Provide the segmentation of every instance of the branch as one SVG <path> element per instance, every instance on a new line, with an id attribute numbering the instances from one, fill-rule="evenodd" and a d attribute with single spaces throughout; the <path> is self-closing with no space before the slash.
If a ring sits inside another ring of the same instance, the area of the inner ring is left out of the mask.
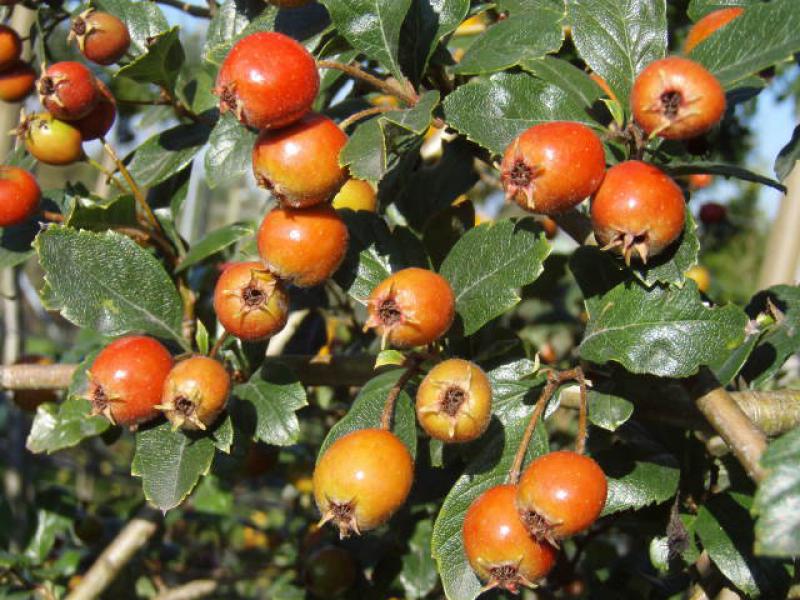
<path id="1" fill-rule="evenodd" d="M 356 79 L 362 80 L 377 89 L 389 95 L 395 96 L 409 106 L 415 106 L 419 100 L 416 94 L 406 92 L 397 85 L 387 81 L 382 80 L 368 73 L 356 65 L 352 65 L 328 60 L 318 60 L 316 65 L 320 68 L 338 70 Z"/>
<path id="2" fill-rule="evenodd" d="M 211 11 L 207 8 L 201 7 L 179 0 L 151 0 L 151 1 L 178 9 L 192 16 L 203 18 L 211 18 Z"/>
<path id="3" fill-rule="evenodd" d="M 193 600 L 211 595 L 216 591 L 218 584 L 215 580 L 207 579 L 199 579 L 163 592 L 154 597 L 153 600 Z"/>
<path id="4" fill-rule="evenodd" d="M 145 506 L 125 526 L 104 550 L 87 572 L 75 589 L 67 596 L 66 600 L 90 600 L 100 597 L 104 591 L 139 549 L 143 547 L 156 532 L 160 518 L 157 512 Z"/>
<path id="5" fill-rule="evenodd" d="M 419 355 L 413 354 L 407 358 L 404 372 L 388 393 L 381 419 L 381 428 L 387 430 L 391 429 L 393 415 L 396 402 L 403 389 L 418 371 L 420 366 L 424 359 Z"/>

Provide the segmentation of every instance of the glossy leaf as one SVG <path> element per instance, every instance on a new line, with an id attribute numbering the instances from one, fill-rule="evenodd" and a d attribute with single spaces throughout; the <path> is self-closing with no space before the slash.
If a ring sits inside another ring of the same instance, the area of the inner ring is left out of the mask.
<path id="1" fill-rule="evenodd" d="M 256 137 L 255 133 L 240 124 L 230 112 L 221 116 L 211 133 L 209 139 L 209 147 L 205 155 L 205 168 L 206 180 L 211 188 L 215 188 L 220 184 L 240 175 L 250 172 L 251 168 L 251 158 Z"/>
<path id="2" fill-rule="evenodd" d="M 151 83 L 174 93 L 175 84 L 181 67 L 185 59 L 185 54 L 179 38 L 179 28 L 174 26 L 171 30 L 151 39 L 146 53 L 120 69 L 116 75 L 127 77 L 142 83 Z"/>
<path id="3" fill-rule="evenodd" d="M 192 266 L 221 251 L 241 240 L 255 233 L 255 227 L 253 223 L 232 223 L 210 232 L 204 237 L 193 245 L 181 261 L 175 272 L 181 272 Z"/>
<path id="4" fill-rule="evenodd" d="M 131 174 L 138 185 L 147 187 L 163 182 L 181 170 L 191 162 L 209 138 L 210 131 L 207 126 L 199 124 L 178 125 L 178 126 L 156 134 L 141 144 L 136 150 L 128 167 Z"/>

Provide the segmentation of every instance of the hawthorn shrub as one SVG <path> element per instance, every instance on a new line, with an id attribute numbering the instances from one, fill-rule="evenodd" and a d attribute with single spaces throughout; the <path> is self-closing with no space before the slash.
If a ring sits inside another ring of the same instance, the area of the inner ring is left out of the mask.
<path id="1" fill-rule="evenodd" d="M 165 597 L 187 583 L 199 598 L 472 598 L 520 591 L 528 597 L 668 598 L 712 596 L 724 588 L 746 597 L 780 598 L 789 595 L 800 553 L 800 396 L 791 359 L 799 350 L 800 289 L 779 284 L 737 305 L 719 301 L 756 290 L 745 278 L 761 252 L 750 186 L 740 204 L 698 206 L 692 197 L 710 176 L 781 189 L 798 156 L 798 136 L 788 134 L 772 176 L 745 165 L 750 111 L 764 88 L 797 73 L 791 58 L 800 52 L 800 8 L 795 0 L 367 0 L 181 1 L 2 2 L 5 22 L 33 24 L 3 38 L 0 98 L 13 102 L 31 92 L 0 176 L 0 267 L 41 284 L 24 313 L 24 350 L 37 354 L 3 366 L 5 446 L 0 465 L 8 483 L 0 508 L 0 585 L 4 597 Z M 732 292 L 698 264 L 702 252 L 720 262 L 727 251 L 740 270 Z M 4 292 L 7 337 L 20 295 Z M 97 559 L 105 548 L 126 555 L 119 564 Z M 243 215 L 243 220 L 219 222 L 219 213 Z"/>

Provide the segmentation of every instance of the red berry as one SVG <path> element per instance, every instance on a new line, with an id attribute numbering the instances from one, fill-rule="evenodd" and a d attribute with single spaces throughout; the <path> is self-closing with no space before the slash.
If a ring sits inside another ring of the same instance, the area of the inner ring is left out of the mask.
<path id="1" fill-rule="evenodd" d="M 605 504 L 607 492 L 606 476 L 598 464 L 590 457 L 570 451 L 557 451 L 538 457 L 526 468 L 520 479 L 516 494 L 516 503 L 520 516 L 532 535 L 539 539 L 553 543 L 587 529 L 597 520 Z"/>
<path id="2" fill-rule="evenodd" d="M 15 64 L 0 72 L 0 100 L 7 102 L 18 102 L 22 100 L 32 92 L 35 86 L 36 78 L 36 73 L 32 67 L 27 63 L 23 61 L 17 61 Z"/>
<path id="3" fill-rule="evenodd" d="M 95 77 L 87 67 L 80 63 L 71 61 L 63 61 L 51 65 L 40 78 L 37 84 L 37 88 L 42 106 L 56 118 L 63 120 L 74 120 L 86 116 L 95 106 L 99 100 L 100 94 Z"/>
<path id="4" fill-rule="evenodd" d="M 658 135 L 665 139 L 684 140 L 698 136 L 706 132 L 719 122 L 723 115 L 726 103 L 724 90 L 718 80 L 699 63 L 680 57 L 670 57 L 652 62 L 636 78 L 631 93 L 631 104 L 635 121 L 651 136 Z"/>
<path id="5" fill-rule="evenodd" d="M 17 131 L 18 136 L 23 139 L 28 152 L 40 161 L 52 165 L 69 165 L 83 157 L 81 133 L 73 124 L 58 120 L 48 113 L 39 113 L 24 118 Z"/>
<path id="6" fill-rule="evenodd" d="M 714 202 L 709 202 L 704 204 L 700 207 L 699 216 L 703 224 L 707 226 L 721 223 L 727 218 L 727 210 L 724 205 Z"/>
<path id="7" fill-rule="evenodd" d="M 681 235 L 685 219 L 685 201 L 679 186 L 658 168 L 639 161 L 626 161 L 615 166 L 608 171 L 602 184 L 592 200 L 591 215 L 594 232 L 600 244 L 623 255 L 628 264 L 635 251 L 644 263 L 650 257 L 660 253 Z"/>
<path id="8" fill-rule="evenodd" d="M 516 593 L 520 585 L 532 587 L 552 569 L 556 560 L 557 550 L 547 543 L 542 543 L 531 537 L 521 521 L 515 504 L 516 486 L 506 484 L 490 488 L 473 501 L 467 510 L 463 524 L 462 533 L 465 552 L 470 564 L 481 579 L 487 582 L 485 589 L 500 588 Z"/>
<path id="9" fill-rule="evenodd" d="M 739 16 L 744 12 L 744 8 L 740 7 L 731 7 L 714 11 L 699 20 L 691 27 L 684 44 L 684 53 L 688 54 L 699 44 L 710 36 L 715 32 Z"/>
<path id="10" fill-rule="evenodd" d="M 88 60 L 101 65 L 110 65 L 115 63 L 125 55 L 131 43 L 130 35 L 127 27 L 122 21 L 112 14 L 95 10 L 90 8 L 74 18 L 68 38 L 77 40 L 80 51 Z"/>
<path id="11" fill-rule="evenodd" d="M 277 279 L 258 262 L 245 262 L 232 264 L 222 274 L 217 282 L 214 293 L 214 308 L 218 318 L 225 329 L 236 337 L 248 341 L 255 341 L 267 338 L 283 328 L 286 322 L 289 303 L 289 298 L 282 283 Z"/>
<path id="12" fill-rule="evenodd" d="M 20 38 L 16 31 L 10 27 L 0 24 L 0 71 L 3 71 L 15 65 L 20 59 L 22 48 L 22 43 Z"/>
<path id="13" fill-rule="evenodd" d="M 203 356 L 192 356 L 176 364 L 169 373 L 163 385 L 163 393 L 159 407 L 175 428 L 183 428 L 189 430 L 204 430 L 214 422 L 225 407 L 230 389 L 230 375 L 219 361 Z"/>
<path id="14" fill-rule="evenodd" d="M 106 85 L 101 81 L 97 79 L 97 85 L 100 92 L 100 98 L 94 108 L 89 114 L 82 118 L 70 123 L 78 129 L 81 134 L 83 142 L 94 140 L 105 136 L 113 125 L 117 114 L 115 98 Z"/>
<path id="15" fill-rule="evenodd" d="M 373 529 L 386 522 L 397 509 L 405 502 L 413 482 L 413 460 L 407 448 L 393 433 L 382 429 L 365 429 L 352 432 L 336 440 L 325 452 L 319 460 L 313 474 L 313 487 L 315 500 L 325 522 L 330 521 L 338 527 L 342 537 Z"/>
<path id="16" fill-rule="evenodd" d="M 508 199 L 514 199 L 521 207 L 533 212 L 544 214 L 557 214 L 571 209 L 593 193 L 601 183 L 605 170 L 605 158 L 603 146 L 597 135 L 585 125 L 573 122 L 549 122 L 533 126 L 518 136 L 506 149 L 503 160 L 501 178 Z"/>
<path id="17" fill-rule="evenodd" d="M 307 566 L 305 576 L 306 588 L 312 595 L 325 600 L 338 596 L 348 590 L 355 582 L 357 572 L 355 562 L 347 550 L 333 546 L 325 546 L 308 555 Z"/>
<path id="18" fill-rule="evenodd" d="M 18 224 L 27 220 L 37 211 L 41 197 L 41 190 L 35 178 L 27 171 L 17 166 L 0 166 L 0 227 L 6 227 Z"/>
<path id="19" fill-rule="evenodd" d="M 320 284 L 333 275 L 341 263 L 346 253 L 348 242 L 348 233 L 346 225 L 339 215 L 328 205 L 320 205 L 305 209 L 277 208 L 269 212 L 265 217 L 258 231 L 257 240 L 259 253 L 267 268 L 281 278 L 301 287 L 308 287 Z"/>
<path id="20" fill-rule="evenodd" d="M 220 109 L 222 113 L 232 111 L 241 122 L 250 127 L 261 129 L 285 126 L 299 119 L 309 111 L 319 89 L 319 76 L 314 59 L 304 47 L 288 36 L 273 32 L 261 32 L 247 36 L 236 43 L 223 62 L 218 75 L 215 92 L 220 98 Z"/>
<path id="21" fill-rule="evenodd" d="M 701 189 L 709 186 L 713 181 L 713 175 L 709 174 L 703 174 L 700 173 L 696 174 L 692 174 L 688 176 L 688 180 L 689 188 L 693 190 Z"/>
<path id="22" fill-rule="evenodd" d="M 492 392 L 489 381 L 482 369 L 472 362 L 459 359 L 449 359 L 438 364 L 429 371 L 418 389 L 416 397 L 416 411 L 420 425 L 431 437 L 447 442 L 466 442 L 474 440 L 484 433 L 489 424 L 491 416 Z"/>
<path id="23" fill-rule="evenodd" d="M 297 208 L 310 206 L 328 200 L 340 187 L 346 178 L 346 171 L 339 163 L 339 153 L 348 140 L 347 136 L 330 118 L 316 114 L 309 114 L 286 128 L 262 131 L 254 145 L 252 162 L 255 178 L 259 185 L 269 189 L 282 204 Z"/>
<path id="24" fill-rule="evenodd" d="M 438 339 L 447 332 L 453 321 L 455 313 L 455 297 L 451 286 L 443 277 L 429 270 L 418 268 L 407 268 L 392 274 L 373 289 L 367 303 L 369 317 L 366 324 L 367 328 L 375 328 L 377 333 L 392 345 L 401 348 L 406 348 L 428 344 Z"/>
<path id="25" fill-rule="evenodd" d="M 168 350 L 158 341 L 148 336 L 132 335 L 117 339 L 102 350 L 95 359 L 88 373 L 89 385 L 88 398 L 92 404 L 92 415 L 103 414 L 113 423 L 125 426 L 133 426 L 151 420 L 159 414 L 155 407 L 160 401 L 164 382 L 173 365 L 173 360 Z"/>

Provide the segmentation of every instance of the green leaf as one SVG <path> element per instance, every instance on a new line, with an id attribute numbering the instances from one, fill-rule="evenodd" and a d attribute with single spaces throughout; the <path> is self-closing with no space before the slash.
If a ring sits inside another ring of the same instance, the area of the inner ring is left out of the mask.
<path id="1" fill-rule="evenodd" d="M 757 490 L 753 511 L 758 517 L 755 528 L 755 552 L 761 555 L 781 557 L 795 557 L 800 555 L 800 513 L 797 509 L 800 498 L 800 471 L 797 466 L 800 462 L 800 428 L 796 428 L 770 444 L 761 459 L 762 466 L 767 470 L 767 474 Z"/>
<path id="2" fill-rule="evenodd" d="M 132 226 L 138 226 L 135 201 L 133 196 L 125 195 L 107 199 L 89 195 L 88 197 L 74 196 L 68 196 L 69 208 L 65 213 L 64 224 L 76 229 L 104 230 L 115 227 Z"/>
<path id="3" fill-rule="evenodd" d="M 39 230 L 38 224 L 32 220 L 12 227 L 0 228 L 0 269 L 9 268 L 24 263 L 34 252 L 32 245 L 35 237 Z"/>
<path id="4" fill-rule="evenodd" d="M 603 94 L 602 90 L 589 76 L 586 72 L 576 67 L 566 60 L 547 55 L 544 59 L 522 61 L 522 67 L 538 78 L 563 90 L 575 104 L 582 105 L 587 108 L 591 108 Z"/>
<path id="5" fill-rule="evenodd" d="M 77 445 L 87 438 L 99 435 L 108 429 L 110 422 L 102 416 L 89 417 L 91 406 L 87 399 L 76 397 L 70 397 L 58 404 L 46 403 L 39 406 L 26 442 L 26 448 L 33 453 L 51 453 Z"/>
<path id="6" fill-rule="evenodd" d="M 637 74 L 650 63 L 665 56 L 667 49 L 667 33 L 666 2 L 662 0 L 567 0 L 569 20 L 572 27 L 572 37 L 579 54 L 591 69 L 602 77 L 616 94 L 622 106 L 627 106 L 630 90 Z"/>
<path id="7" fill-rule="evenodd" d="M 673 177 L 679 177 L 696 173 L 717 175 L 727 178 L 734 178 L 757 183 L 771 187 L 785 193 L 786 188 L 779 182 L 769 177 L 763 176 L 741 167 L 734 165 L 705 162 L 693 162 L 685 164 L 672 163 L 665 166 L 664 170 Z"/>
<path id="8" fill-rule="evenodd" d="M 71 527 L 71 518 L 53 511 L 42 509 L 37 510 L 36 527 L 30 540 L 24 551 L 24 556 L 35 564 L 42 564 L 48 557 L 55 544 L 57 536 L 66 533 Z"/>
<path id="9" fill-rule="evenodd" d="M 186 347 L 181 331 L 182 307 L 179 295 L 167 273 L 155 258 L 128 238 L 114 232 L 96 233 L 52 225 L 37 237 L 35 244 L 41 266 L 44 271 L 45 285 L 41 292 L 43 303 L 47 308 L 60 311 L 63 317 L 80 327 L 87 327 L 109 335 L 118 335 L 136 331 L 172 339 Z"/>
<path id="10" fill-rule="evenodd" d="M 115 76 L 124 76 L 141 83 L 150 83 L 167 89 L 170 93 L 174 93 L 175 85 L 180 69 L 185 59 L 185 55 L 179 36 L 179 28 L 177 26 L 151 40 L 146 53 L 118 70 Z"/>
<path id="11" fill-rule="evenodd" d="M 401 27 L 413 0 L 321 0 L 322 4 L 327 8 L 334 26 L 339 35 L 343 36 L 352 46 L 365 54 L 369 59 L 376 60 L 396 78 L 402 81 L 404 77 L 398 61 L 398 51 Z"/>
<path id="12" fill-rule="evenodd" d="M 733 305 L 717 308 L 707 308 L 703 304 L 695 283 L 688 279 L 682 289 L 655 286 L 650 290 L 627 278 L 611 259 L 597 249 L 587 247 L 577 250 L 569 264 L 583 292 L 589 319 L 579 350 L 582 358 L 600 364 L 611 361 L 618 362 L 631 373 L 647 373 L 665 377 L 687 377 L 697 372 L 701 366 L 715 363 L 743 341 L 747 318 L 741 309 Z"/>
<path id="13" fill-rule="evenodd" d="M 467 232 L 453 248 L 442 264 L 441 273 L 450 283 L 456 296 L 456 311 L 462 320 L 464 335 L 470 335 L 494 318 L 502 314 L 517 304 L 521 300 L 516 290 L 535 281 L 543 269 L 543 263 L 550 251 L 550 246 L 531 218 L 516 221 L 508 220 L 483 224 Z"/>
<path id="14" fill-rule="evenodd" d="M 194 123 L 177 126 L 156 134 L 141 144 L 136 150 L 128 167 L 134 180 L 141 186 L 148 187 L 164 181 L 188 165 L 209 139 L 210 129 L 205 125 Z"/>
<path id="15" fill-rule="evenodd" d="M 215 515 L 222 517 L 229 517 L 235 511 L 234 499 L 234 495 L 228 486 L 222 484 L 218 478 L 210 474 L 202 480 L 192 496 L 192 507 L 195 511 Z"/>
<path id="16" fill-rule="evenodd" d="M 754 4 L 761 0 L 691 0 L 687 10 L 687 14 L 692 21 L 696 21 L 711 12 L 722 9 L 737 6 L 746 6 Z"/>
<path id="17" fill-rule="evenodd" d="M 782 148 L 777 157 L 774 168 L 776 174 L 779 180 L 783 182 L 788 176 L 795 166 L 796 162 L 800 160 L 800 126 L 797 126 L 794 130 L 790 141 Z"/>
<path id="18" fill-rule="evenodd" d="M 634 264 L 631 269 L 635 276 L 648 286 L 652 286 L 658 283 L 671 284 L 681 286 L 685 280 L 685 274 L 692 266 L 696 265 L 700 248 L 700 243 L 696 232 L 697 226 L 688 205 L 685 211 L 686 217 L 683 231 L 680 238 L 669 248 L 660 254 L 649 258 L 646 265 Z"/>
<path id="19" fill-rule="evenodd" d="M 595 390 L 589 390 L 587 396 L 588 418 L 591 423 L 603 429 L 613 432 L 625 423 L 633 414 L 634 406 L 632 402 L 620 396 Z"/>
<path id="20" fill-rule="evenodd" d="M 569 92 L 525 73 L 500 73 L 487 78 L 479 77 L 460 87 L 446 98 L 443 104 L 447 123 L 472 140 L 496 155 L 502 154 L 510 142 L 521 132 L 536 124 L 556 120 L 564 120 L 581 122 L 591 126 L 597 125 L 588 113 L 584 103 Z"/>
<path id="21" fill-rule="evenodd" d="M 234 428 L 231 416 L 226 412 L 216 420 L 210 432 L 211 436 L 215 446 L 218 450 L 226 454 L 230 454 L 234 439 Z"/>
<path id="22" fill-rule="evenodd" d="M 205 168 L 206 180 L 212 189 L 224 182 L 250 171 L 252 153 L 257 134 L 240 124 L 230 112 L 220 117 L 210 135 L 209 140 L 209 147 L 205 155 Z"/>
<path id="23" fill-rule="evenodd" d="M 726 89 L 737 87 L 742 81 L 764 69 L 787 59 L 800 50 L 800 13 L 795 0 L 774 0 L 768 3 L 756 3 L 751 6 L 741 15 L 703 41 L 691 52 L 690 57 L 701 63 L 717 77 Z"/>
<path id="24" fill-rule="evenodd" d="M 778 562 L 755 557 L 752 551 L 754 538 L 753 525 L 749 512 L 752 502 L 751 497 L 736 493 L 725 493 L 716 495 L 700 508 L 694 527 L 695 531 L 709 556 L 726 578 L 748 597 L 784 598 L 789 585 L 788 575 Z"/>
<path id="25" fill-rule="evenodd" d="M 417 522 L 414 531 L 409 540 L 409 551 L 402 556 L 402 569 L 399 576 L 402 585 L 405 591 L 406 598 L 413 599 L 422 599 L 432 592 L 438 582 L 438 576 L 435 562 L 430 554 L 432 531 L 432 523 L 428 519 Z"/>
<path id="26" fill-rule="evenodd" d="M 563 0 L 529 0 L 522 10 L 511 12 L 507 18 L 493 25 L 472 44 L 456 68 L 458 74 L 484 74 L 507 69 L 523 64 L 527 61 L 541 59 L 547 54 L 557 51 L 563 42 L 563 29 L 562 22 L 566 16 Z"/>
<path id="27" fill-rule="evenodd" d="M 318 460 L 335 441 L 347 434 L 357 430 L 380 427 L 382 415 L 387 395 L 403 373 L 405 369 L 391 369 L 369 380 L 360 391 L 347 414 L 331 428 L 321 446 L 318 455 Z M 416 456 L 416 414 L 407 388 L 398 394 L 392 426 L 392 431 L 408 448 L 413 458 Z"/>
<path id="28" fill-rule="evenodd" d="M 254 235 L 255 231 L 254 223 L 239 222 L 241 223 L 232 223 L 210 232 L 191 247 L 176 269 L 176 273 L 181 272 L 247 237 Z"/>
<path id="29" fill-rule="evenodd" d="M 235 386 L 233 393 L 241 402 L 239 413 L 246 412 L 248 421 L 254 425 L 253 439 L 280 446 L 287 446 L 295 443 L 299 440 L 300 426 L 295 412 L 307 404 L 305 389 L 295 374 L 285 366 L 277 364 L 270 364 L 264 366 L 250 378 L 248 382 Z M 236 426 L 246 429 L 238 418 Z"/>
<path id="30" fill-rule="evenodd" d="M 380 216 L 364 211 L 343 210 L 339 212 L 347 224 L 350 237 L 346 256 L 341 266 L 334 276 L 337 283 L 351 296 L 359 302 L 364 303 L 373 289 L 391 274 L 403 268 L 414 266 L 425 268 L 429 266 L 420 242 L 406 229 L 399 227 L 390 232 L 386 223 Z"/>
<path id="31" fill-rule="evenodd" d="M 757 386 L 763 384 L 776 374 L 789 357 L 800 350 L 800 286 L 778 285 L 761 292 L 752 299 L 746 310 L 751 319 L 757 319 L 760 314 L 765 313 L 773 317 L 776 321 L 768 326 L 745 367 L 743 374 L 746 380 Z"/>
<path id="32" fill-rule="evenodd" d="M 203 355 L 207 355 L 209 353 L 210 345 L 209 334 L 207 329 L 203 322 L 200 319 L 196 319 L 196 325 L 195 342 L 198 352 Z"/>
<path id="33" fill-rule="evenodd" d="M 95 0 L 91 3 L 99 10 L 111 13 L 125 23 L 132 40 L 131 49 L 132 53 L 141 54 L 147 52 L 149 45 L 149 40 L 158 36 L 169 29 L 169 25 L 160 8 L 154 3 L 135 0 Z"/>
<path id="34" fill-rule="evenodd" d="M 419 83 L 440 40 L 454 31 L 468 13 L 470 0 L 413 0 L 404 21 L 400 36 L 404 43 L 399 47 L 400 61 L 403 70 L 415 85 Z"/>
<path id="35" fill-rule="evenodd" d="M 215 451 L 215 445 L 212 437 L 203 433 L 189 433 L 182 430 L 173 431 L 172 426 L 168 421 L 157 426 L 139 430 L 136 435 L 136 446 L 130 474 L 141 478 L 145 497 L 151 504 L 165 512 L 179 505 L 188 495 L 196 485 L 200 477 L 209 473 Z"/>

